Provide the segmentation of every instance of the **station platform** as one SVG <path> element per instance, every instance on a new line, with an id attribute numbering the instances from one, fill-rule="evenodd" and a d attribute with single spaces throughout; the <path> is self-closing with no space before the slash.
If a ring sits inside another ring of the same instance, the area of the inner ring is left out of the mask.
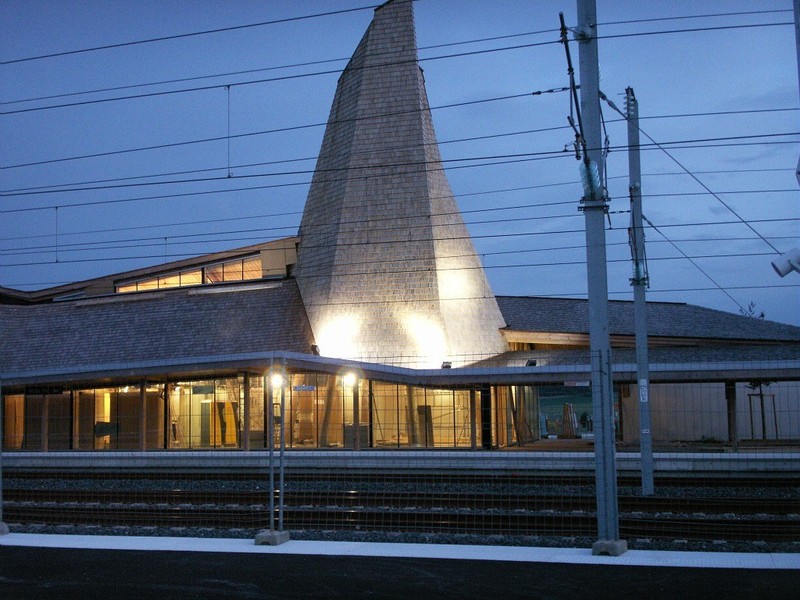
<path id="1" fill-rule="evenodd" d="M 461 598 L 574 598 L 589 594 L 593 598 L 645 597 L 670 598 L 702 597 L 794 599 L 800 567 L 800 554 L 751 554 L 696 552 L 629 551 L 618 557 L 592 556 L 589 549 L 538 548 L 291 541 L 279 546 L 256 546 L 252 540 L 12 534 L 0 537 L 0 597 L 22 599 L 114 597 L 120 599 L 149 597 L 221 599 L 256 598 L 384 598 L 396 600 L 432 597 L 442 600 Z"/>

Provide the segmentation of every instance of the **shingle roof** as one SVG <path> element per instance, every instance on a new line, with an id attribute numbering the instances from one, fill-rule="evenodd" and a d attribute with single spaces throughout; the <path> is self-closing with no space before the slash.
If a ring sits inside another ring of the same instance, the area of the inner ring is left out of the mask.
<path id="1" fill-rule="evenodd" d="M 62 369 L 104 364 L 210 356 L 281 350 L 310 353 L 313 341 L 303 306 L 294 279 L 279 282 L 223 286 L 190 290 L 180 289 L 141 294 L 122 294 L 91 299 L 24 306 L 0 306 L 0 369 L 5 373 L 11 372 Z"/>
<path id="2" fill-rule="evenodd" d="M 759 345 L 732 344 L 718 346 L 649 348 L 647 361 L 651 364 L 678 364 L 688 366 L 697 366 L 720 362 L 745 364 L 755 362 L 764 363 L 800 360 L 800 346 L 795 344 L 773 345 Z M 526 366 L 527 361 L 536 360 L 538 366 L 553 365 L 587 365 L 591 363 L 589 350 L 564 349 L 566 350 L 540 350 L 510 351 L 476 363 L 471 366 L 482 367 L 515 367 Z M 614 348 L 611 353 L 614 364 L 636 364 L 636 351 L 632 348 Z"/>
<path id="3" fill-rule="evenodd" d="M 647 302 L 648 336 L 742 340 L 785 341 L 800 342 L 800 327 L 725 312 L 683 303 Z M 507 329 L 521 331 L 559 333 L 588 333 L 588 304 L 587 300 L 537 297 L 497 296 L 497 301 L 507 325 Z M 609 311 L 609 334 L 614 335 L 634 335 L 633 301 L 610 301 L 608 305 Z"/>

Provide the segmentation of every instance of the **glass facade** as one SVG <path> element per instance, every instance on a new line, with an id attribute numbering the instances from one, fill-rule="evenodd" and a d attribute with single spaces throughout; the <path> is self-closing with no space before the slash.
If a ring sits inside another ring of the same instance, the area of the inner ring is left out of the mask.
<path id="1" fill-rule="evenodd" d="M 539 439 L 588 437 L 592 432 L 591 395 L 589 387 L 557 385 L 524 386 L 504 385 L 449 389 L 407 385 L 367 379 L 352 373 L 297 372 L 273 382 L 268 374 L 244 373 L 234 376 L 92 388 L 33 388 L 8 391 L 3 399 L 4 449 L 13 450 L 53 451 L 57 450 L 262 449 L 270 445 L 270 418 L 274 424 L 272 442 L 277 448 L 282 422 L 287 448 L 488 448 L 524 445 Z"/>
<path id="2" fill-rule="evenodd" d="M 285 440 L 288 448 L 464 448 L 481 445 L 480 412 L 474 409 L 476 392 L 468 389 L 435 389 L 369 380 L 346 374 L 296 373 L 288 375 L 282 388 L 274 386 L 264 374 L 253 374 L 231 377 L 97 388 L 53 389 L 27 388 L 24 393 L 7 393 L 3 399 L 4 448 L 10 450 L 143 450 L 166 449 L 255 449 L 269 447 L 269 418 L 275 423 L 273 443 L 278 446 L 281 417 L 281 392 L 285 417 Z M 471 425 L 473 413 L 478 426 Z"/>

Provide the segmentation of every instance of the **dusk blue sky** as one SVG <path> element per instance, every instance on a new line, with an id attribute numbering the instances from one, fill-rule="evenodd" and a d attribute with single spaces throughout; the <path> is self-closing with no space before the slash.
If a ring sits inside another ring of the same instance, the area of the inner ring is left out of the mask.
<path id="1" fill-rule="evenodd" d="M 0 190 L 0 286 L 24 289 L 47 287 L 296 234 L 339 73 L 371 21 L 372 9 L 44 58 L 40 56 L 375 5 L 357 0 L 305 1 L 138 1 L 4 0 L 0 5 L 0 103 Z M 602 91 L 623 110 L 625 87 L 632 87 L 640 104 L 641 129 L 670 153 L 649 146 L 642 153 L 644 214 L 659 230 L 646 229 L 651 286 L 647 300 L 686 302 L 737 313 L 751 303 L 769 319 L 800 325 L 800 273 L 780 279 L 769 266 L 777 252 L 800 246 L 800 193 L 794 171 L 800 152 L 797 67 L 792 7 L 790 0 L 672 1 L 597 0 Z M 496 294 L 586 297 L 583 219 L 577 208 L 582 191 L 573 153 L 561 151 L 575 139 L 567 124 L 569 94 L 522 95 L 568 85 L 564 47 L 557 42 L 560 10 L 571 27 L 576 24 L 575 0 L 420 0 L 415 3 L 417 38 L 435 127 L 450 182 Z M 608 284 L 611 299 L 631 299 L 626 125 L 608 105 L 602 106 L 612 153 L 608 156 L 610 211 Z M 573 60 L 578 65 L 578 45 L 570 44 Z"/>

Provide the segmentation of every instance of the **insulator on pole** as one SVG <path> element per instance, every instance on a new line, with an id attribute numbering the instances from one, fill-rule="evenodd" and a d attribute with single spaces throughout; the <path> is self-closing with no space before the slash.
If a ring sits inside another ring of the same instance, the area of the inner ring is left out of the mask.
<path id="1" fill-rule="evenodd" d="M 597 164 L 593 161 L 581 162 L 579 169 L 584 192 L 584 199 L 598 199 L 602 197 L 599 173 Z"/>

